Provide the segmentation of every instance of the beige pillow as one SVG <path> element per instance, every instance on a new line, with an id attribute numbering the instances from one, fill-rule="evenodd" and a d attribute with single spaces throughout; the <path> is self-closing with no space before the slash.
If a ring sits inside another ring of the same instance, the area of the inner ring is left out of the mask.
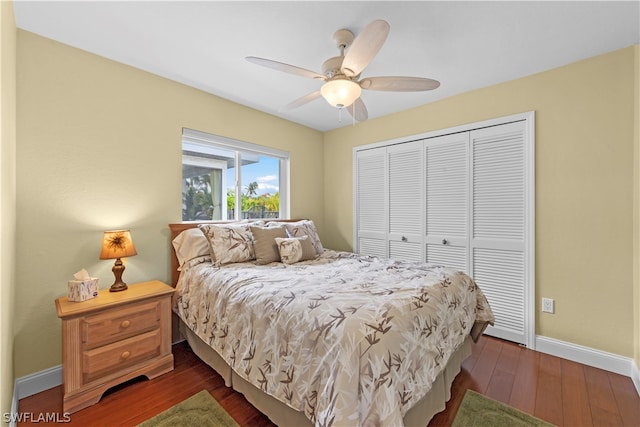
<path id="1" fill-rule="evenodd" d="M 281 259 L 275 239 L 278 238 L 287 238 L 285 227 L 256 227 L 252 226 L 250 229 L 253 236 L 255 256 L 257 264 L 267 264 L 280 261 Z"/>
<path id="2" fill-rule="evenodd" d="M 282 262 L 286 264 L 293 264 L 302 261 L 315 259 L 317 255 L 310 239 L 306 236 L 300 236 L 302 237 L 282 238 L 275 238 Z"/>
<path id="3" fill-rule="evenodd" d="M 248 224 L 243 224 L 235 226 L 222 226 L 208 224 L 204 225 L 199 225 L 199 227 L 207 238 L 209 242 L 212 257 L 216 265 L 222 265 L 232 263 L 246 262 L 255 259 L 255 254 L 253 244 L 253 237 Z"/>
<path id="4" fill-rule="evenodd" d="M 172 242 L 179 265 L 178 271 L 183 271 L 197 264 L 211 261 L 209 242 L 201 230 L 197 228 L 192 228 L 183 231 L 174 238 Z"/>
<path id="5" fill-rule="evenodd" d="M 324 250 L 323 246 L 319 237 L 314 223 L 310 220 L 302 220 L 297 222 L 289 223 L 285 223 L 284 225 L 290 237 L 295 237 L 308 236 L 315 250 L 318 255 L 322 254 Z"/>

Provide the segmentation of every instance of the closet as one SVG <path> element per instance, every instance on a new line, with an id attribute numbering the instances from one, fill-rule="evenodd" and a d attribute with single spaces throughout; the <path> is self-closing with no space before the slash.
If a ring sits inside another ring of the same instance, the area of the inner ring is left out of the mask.
<path id="1" fill-rule="evenodd" d="M 496 325 L 487 330 L 488 334 L 534 347 L 534 288 L 533 216 L 534 212 L 533 165 L 533 112 L 406 138 L 354 148 L 354 250 L 358 253 L 396 259 L 422 261 L 454 267 L 469 274 L 483 290 L 496 315 Z"/>

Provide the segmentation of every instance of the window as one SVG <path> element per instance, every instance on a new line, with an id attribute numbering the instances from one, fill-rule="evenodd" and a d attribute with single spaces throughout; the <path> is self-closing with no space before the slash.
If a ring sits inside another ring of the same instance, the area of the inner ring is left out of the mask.
<path id="1" fill-rule="evenodd" d="M 289 153 L 287 152 L 188 129 L 183 129 L 182 146 L 182 221 L 215 220 L 235 220 L 259 218 L 288 218 Z"/>

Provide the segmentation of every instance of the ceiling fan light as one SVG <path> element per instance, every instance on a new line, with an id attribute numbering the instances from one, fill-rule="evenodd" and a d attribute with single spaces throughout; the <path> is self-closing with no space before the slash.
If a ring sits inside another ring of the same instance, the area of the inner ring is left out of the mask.
<path id="1" fill-rule="evenodd" d="M 337 79 L 326 82 L 321 88 L 321 94 L 329 104 L 337 108 L 341 108 L 349 106 L 357 99 L 361 96 L 361 87 L 356 83 L 350 80 L 344 79 Z"/>

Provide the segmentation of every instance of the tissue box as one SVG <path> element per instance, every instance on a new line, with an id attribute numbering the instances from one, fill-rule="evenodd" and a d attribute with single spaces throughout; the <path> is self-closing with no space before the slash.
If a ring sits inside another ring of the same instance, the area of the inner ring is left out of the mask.
<path id="1" fill-rule="evenodd" d="M 68 300 L 78 302 L 84 301 L 98 296 L 98 278 L 91 278 L 87 280 L 68 280 Z"/>

